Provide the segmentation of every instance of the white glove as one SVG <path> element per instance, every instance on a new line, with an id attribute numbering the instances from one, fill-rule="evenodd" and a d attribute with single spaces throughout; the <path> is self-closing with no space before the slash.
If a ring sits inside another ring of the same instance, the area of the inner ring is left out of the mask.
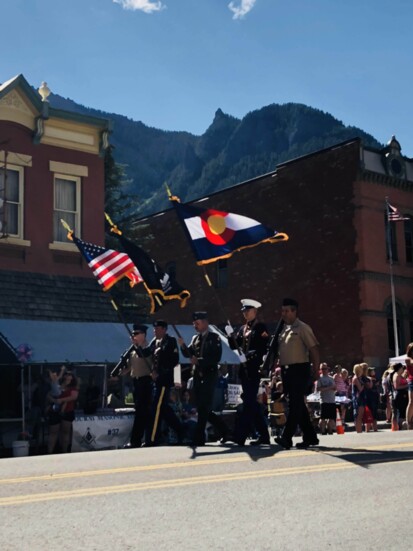
<path id="1" fill-rule="evenodd" d="M 241 363 L 245 363 L 247 360 L 247 359 L 245 355 L 243 352 L 238 352 Z"/>
<path id="2" fill-rule="evenodd" d="M 234 331 L 233 327 L 229 324 L 225 326 L 225 331 L 227 335 L 228 336 L 230 337 L 234 332 Z"/>

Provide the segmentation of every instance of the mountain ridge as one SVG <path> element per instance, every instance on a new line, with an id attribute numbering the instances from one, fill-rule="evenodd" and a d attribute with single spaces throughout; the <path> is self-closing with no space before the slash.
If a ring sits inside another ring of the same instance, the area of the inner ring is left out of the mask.
<path id="1" fill-rule="evenodd" d="M 110 140 L 114 147 L 113 155 L 116 161 L 124 166 L 128 179 L 125 191 L 138 195 L 140 202 L 137 215 L 147 215 L 168 208 L 168 201 L 163 184 L 167 182 L 182 201 L 189 201 L 273 171 L 278 164 L 357 137 L 361 138 L 366 146 L 377 148 L 383 147 L 373 136 L 356 127 L 347 126 L 330 114 L 300 103 L 271 104 L 249 112 L 240 120 L 218 108 L 209 127 L 199 136 L 186 131 L 174 131 L 157 129 L 123 115 L 87 107 L 53 93 L 49 99 L 53 107 L 88 115 L 111 119 L 115 125 Z"/>

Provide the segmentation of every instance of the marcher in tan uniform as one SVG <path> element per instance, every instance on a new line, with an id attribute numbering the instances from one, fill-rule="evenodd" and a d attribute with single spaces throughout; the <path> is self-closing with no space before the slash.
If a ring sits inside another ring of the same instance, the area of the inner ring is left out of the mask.
<path id="1" fill-rule="evenodd" d="M 129 354 L 127 361 L 127 367 L 119 374 L 124 375 L 129 374 L 132 378 L 134 389 L 135 418 L 131 434 L 130 445 L 131 448 L 141 447 L 144 434 L 146 443 L 150 441 L 151 421 L 151 411 L 153 395 L 153 382 L 151 373 L 152 369 L 152 362 L 151 358 L 140 357 L 134 349 Z M 144 348 L 148 344 L 146 340 L 147 326 L 139 324 L 134 324 L 131 338 L 132 342 L 135 346 Z"/>
<path id="2" fill-rule="evenodd" d="M 282 303 L 282 318 L 285 324 L 279 336 L 279 356 L 282 374 L 284 393 L 289 397 L 289 410 L 286 423 L 281 437 L 275 437 L 275 442 L 288 450 L 292 445 L 292 438 L 296 431 L 297 425 L 301 428 L 303 436 L 303 442 L 297 444 L 296 448 L 305 448 L 319 444 L 315 430 L 311 422 L 308 410 L 305 401 L 305 396 L 310 393 L 313 383 L 318 377 L 317 368 L 320 363 L 318 343 L 310 326 L 298 319 L 297 314 L 298 303 L 293 299 L 284 299 Z"/>

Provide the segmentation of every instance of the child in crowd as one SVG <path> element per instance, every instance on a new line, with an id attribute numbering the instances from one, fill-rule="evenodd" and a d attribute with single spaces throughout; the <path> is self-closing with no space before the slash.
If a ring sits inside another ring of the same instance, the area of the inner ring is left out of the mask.
<path id="1" fill-rule="evenodd" d="M 51 398 L 58 399 L 62 391 L 61 388 L 60 381 L 66 369 L 66 368 L 63 364 L 58 372 L 50 370 L 48 370 L 50 382 L 50 393 Z M 51 406 L 52 411 L 56 412 L 61 411 L 62 406 L 58 404 L 54 403 Z"/>

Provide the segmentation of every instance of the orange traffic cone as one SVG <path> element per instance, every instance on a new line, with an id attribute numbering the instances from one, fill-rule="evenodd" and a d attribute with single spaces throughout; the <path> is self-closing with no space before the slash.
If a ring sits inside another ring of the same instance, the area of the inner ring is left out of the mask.
<path id="1" fill-rule="evenodd" d="M 336 431 L 338 435 L 342 435 L 345 434 L 345 430 L 343 425 L 342 422 L 340 414 L 339 409 L 337 409 L 336 422 Z"/>

